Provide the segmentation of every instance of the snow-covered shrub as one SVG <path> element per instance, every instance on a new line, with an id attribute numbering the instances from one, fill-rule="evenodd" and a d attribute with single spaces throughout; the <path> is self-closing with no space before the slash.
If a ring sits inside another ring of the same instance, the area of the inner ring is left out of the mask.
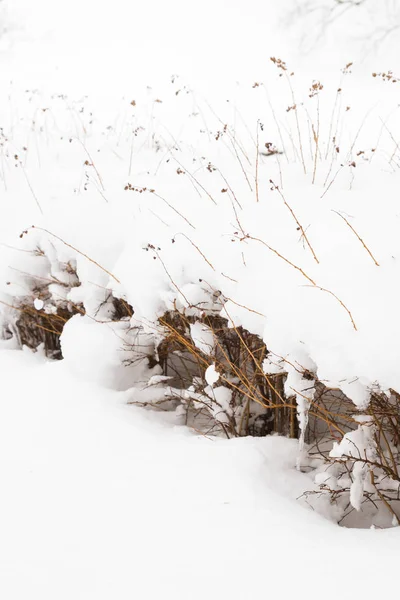
<path id="1" fill-rule="evenodd" d="M 200 422 L 210 430 L 221 430 L 228 436 L 252 435 L 263 436 L 274 432 L 297 437 L 296 406 L 285 399 L 283 388 L 283 377 L 281 373 L 267 375 L 263 367 L 268 350 L 261 338 L 240 327 L 229 327 L 228 320 L 219 315 L 201 311 L 197 317 L 176 311 L 167 313 L 159 319 L 164 332 L 162 341 L 157 350 L 164 374 L 170 377 L 174 390 L 174 398 L 179 401 L 179 414 L 185 417 L 185 422 Z"/>
<path id="2" fill-rule="evenodd" d="M 59 96 L 42 100 L 32 91 L 27 102 L 39 154 L 49 176 L 43 190 L 41 173 L 25 143 L 24 123 L 15 126 L 13 146 L 7 132 L 3 156 L 8 187 L 27 197 L 29 221 L 36 224 L 1 263 L 5 282 L 2 317 L 4 335 L 18 337 L 16 313 L 9 311 L 21 298 L 40 312 L 48 305 L 78 312 L 62 326 L 61 347 L 66 361 L 79 375 L 118 389 L 131 389 L 131 402 L 178 408 L 178 419 L 233 435 L 281 433 L 301 438 L 300 467 L 307 465 L 306 448 L 318 438 L 319 455 L 336 469 L 347 468 L 349 458 L 329 455 L 333 442 L 352 439 L 359 425 L 357 418 L 368 413 L 378 383 L 383 394 L 400 389 L 400 377 L 397 367 L 400 238 L 398 232 L 399 149 L 392 132 L 400 124 L 396 112 L 387 106 L 391 128 L 377 114 L 365 116 L 365 95 L 351 106 L 343 84 L 352 68 L 349 62 L 343 70 L 338 87 L 308 81 L 305 91 L 296 89 L 295 77 L 282 59 L 272 58 L 273 75 L 286 86 L 274 88 L 274 102 L 280 102 L 279 110 L 266 102 L 266 86 L 257 81 L 243 91 L 250 110 L 247 122 L 232 105 L 194 108 L 194 95 L 174 78 L 163 99 L 157 96 L 124 100 L 124 117 L 113 127 L 82 100 L 76 103 Z M 381 72 L 369 85 L 386 85 L 384 100 L 398 102 L 395 85 L 388 87 L 387 74 Z M 375 443 L 385 447 L 383 435 Z M 366 483 L 364 470 L 357 480 Z"/>
<path id="3" fill-rule="evenodd" d="M 338 431 L 341 431 L 342 437 L 338 436 L 332 447 L 328 444 L 313 454 L 324 462 L 317 469 L 315 480 L 320 490 L 311 494 L 322 492 L 329 495 L 339 509 L 338 517 L 343 524 L 353 526 L 358 523 L 365 526 L 372 523 L 381 526 L 399 525 L 400 479 L 399 473 L 400 461 L 400 403 L 398 395 L 392 391 L 388 395 L 378 391 L 374 392 L 364 414 L 357 414 L 346 418 L 349 423 L 351 419 L 354 425 L 347 432 L 338 426 Z"/>
<path id="4" fill-rule="evenodd" d="M 76 313 L 84 313 L 83 305 L 75 304 L 68 299 L 71 289 L 80 285 L 76 270 L 75 260 L 59 261 L 57 255 L 55 247 L 51 244 L 38 245 L 33 235 L 19 256 L 19 261 L 15 257 L 9 271 L 10 279 L 6 283 L 7 292 L 2 292 L 2 324 L 3 334 L 5 338 L 15 337 L 19 344 L 32 349 L 43 348 L 47 356 L 54 358 L 61 358 L 60 344 L 59 339 L 65 323 Z"/>

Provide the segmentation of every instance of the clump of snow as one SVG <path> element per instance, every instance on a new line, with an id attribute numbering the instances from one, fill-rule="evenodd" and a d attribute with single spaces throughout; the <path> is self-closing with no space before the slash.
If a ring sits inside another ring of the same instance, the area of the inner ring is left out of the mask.
<path id="1" fill-rule="evenodd" d="M 220 375 L 216 369 L 215 364 L 211 364 L 206 370 L 205 374 L 205 378 L 207 382 L 210 386 L 212 386 L 219 380 L 220 376 Z"/>
<path id="2" fill-rule="evenodd" d="M 352 482 L 350 488 L 350 501 L 352 506 L 359 512 L 365 491 L 374 491 L 372 481 L 367 477 L 371 475 L 371 464 L 375 463 L 377 455 L 376 450 L 376 443 L 374 439 L 374 434 L 376 426 L 371 419 L 367 416 L 358 427 L 356 430 L 345 434 L 340 443 L 335 442 L 329 456 L 333 458 L 346 460 L 353 459 L 352 478 Z M 361 420 L 360 416 L 357 417 Z"/>
<path id="3" fill-rule="evenodd" d="M 44 305 L 44 304 L 43 300 L 36 298 L 35 297 L 34 303 L 34 307 L 39 311 L 43 309 Z"/>
<path id="4" fill-rule="evenodd" d="M 76 315 L 65 324 L 61 337 L 61 346 L 64 359 L 72 371 L 83 380 L 95 382 L 108 388 L 123 390 L 136 386 L 142 386 L 147 382 L 154 382 L 153 377 L 160 375 L 160 367 L 149 368 L 148 363 L 148 356 L 154 353 L 153 339 L 138 328 L 132 328 L 128 321 L 99 323 L 86 316 Z"/>
<path id="5" fill-rule="evenodd" d="M 231 390 L 224 386 L 213 387 L 212 393 L 214 400 L 212 404 L 212 412 L 217 422 L 224 423 L 229 423 L 229 417 L 232 416 L 232 410 L 231 406 L 232 392 Z"/>
<path id="6" fill-rule="evenodd" d="M 195 345 L 200 351 L 209 356 L 213 354 L 215 350 L 215 341 L 213 332 L 210 327 L 198 321 L 193 324 L 190 324 L 190 333 L 192 338 Z"/>

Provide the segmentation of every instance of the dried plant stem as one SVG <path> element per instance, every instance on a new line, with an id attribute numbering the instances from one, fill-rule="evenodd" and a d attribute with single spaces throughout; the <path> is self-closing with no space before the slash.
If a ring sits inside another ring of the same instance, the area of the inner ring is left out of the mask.
<path id="1" fill-rule="evenodd" d="M 269 378 L 262 368 L 259 362 L 256 358 L 253 353 L 244 340 L 238 328 L 233 324 L 233 327 L 241 343 L 249 355 L 253 359 L 253 363 L 261 375 L 267 382 L 269 388 L 273 390 L 277 397 L 283 402 L 285 402 L 278 390 L 274 387 Z M 231 322 L 233 321 L 225 309 L 227 315 Z"/>
<path id="2" fill-rule="evenodd" d="M 287 162 L 289 162 L 289 159 L 286 150 L 283 137 L 282 134 L 282 130 L 280 125 L 277 119 L 275 111 L 272 104 L 267 90 L 264 85 L 264 87 L 267 97 L 269 105 L 275 124 L 277 128 L 281 143 L 282 147 L 282 151 L 286 158 Z"/>
<path id="3" fill-rule="evenodd" d="M 255 385 L 250 381 L 245 372 L 245 369 L 241 368 L 233 363 L 230 359 L 227 353 L 216 336 L 216 342 L 218 347 L 227 363 L 234 374 L 238 379 L 245 389 L 243 390 L 237 385 L 228 380 L 224 375 L 220 375 L 221 379 L 238 391 L 244 394 L 248 398 L 256 402 L 262 406 L 266 408 L 270 405 L 264 402 L 258 397 L 258 393 Z"/>
<path id="4" fill-rule="evenodd" d="M 100 184 L 103 191 L 105 191 L 105 189 L 102 178 L 90 154 L 85 144 L 77 137 L 76 140 L 80 143 L 88 157 L 90 161 L 91 167 L 92 165 L 94 169 L 98 178 L 98 180 Z"/>
<path id="5" fill-rule="evenodd" d="M 397 142 L 389 128 L 387 127 L 386 122 L 384 122 L 381 118 L 382 127 L 386 130 L 394 144 L 394 149 L 391 155 L 389 161 L 389 165 L 393 161 L 397 151 L 399 149 L 400 143 L 398 142 Z"/>
<path id="6" fill-rule="evenodd" d="M 381 453 L 382 457 L 385 461 L 388 468 L 392 468 L 397 480 L 400 480 L 398 468 L 392 450 L 391 446 L 388 440 L 383 427 L 380 420 L 377 415 L 373 413 L 372 415 L 376 426 L 378 429 L 380 434 L 384 440 L 386 446 L 390 457 L 391 463 L 390 467 L 387 461 L 384 452 Z M 397 425 L 394 425 L 395 430 Z"/>
<path id="7" fill-rule="evenodd" d="M 293 88 L 289 76 L 285 70 L 286 81 L 287 80 L 291 93 L 293 106 L 294 108 L 296 123 L 298 138 L 300 154 L 304 172 L 305 175 L 307 173 L 304 156 L 303 149 L 302 140 L 299 122 L 297 105 Z"/>
<path id="8" fill-rule="evenodd" d="M 331 158 L 328 171 L 325 178 L 323 185 L 324 189 L 325 188 L 331 174 L 333 168 L 334 160 L 335 162 L 335 157 L 337 154 L 336 150 L 334 145 L 333 145 L 331 154 Z M 324 194 L 320 197 L 322 198 Z"/>
<path id="9" fill-rule="evenodd" d="M 191 181 L 202 189 L 203 191 L 216 206 L 218 204 L 217 203 L 211 195 L 206 189 L 191 172 L 186 169 L 171 152 L 171 155 L 173 159 L 181 168 L 186 173 L 187 173 Z"/>
<path id="10" fill-rule="evenodd" d="M 380 266 L 379 264 L 370 250 L 363 240 L 354 228 L 344 216 L 340 213 L 334 210 L 331 211 L 333 212 L 343 219 L 348 226 L 353 232 L 356 236 L 362 245 L 370 256 L 376 266 Z"/>
<path id="11" fill-rule="evenodd" d="M 33 189 L 31 184 L 24 167 L 21 161 L 20 162 L 20 166 L 23 173 L 28 186 L 34 199 L 37 206 L 41 214 L 43 215 L 44 213 L 37 197 Z"/>
<path id="12" fill-rule="evenodd" d="M 184 294 L 180 289 L 171 276 L 164 262 L 161 258 L 159 254 L 155 249 L 154 252 L 158 259 L 162 265 L 164 270 L 173 286 L 177 291 L 185 300 L 188 306 L 190 306 L 190 302 Z"/>
<path id="13" fill-rule="evenodd" d="M 346 159 L 344 164 L 342 164 L 336 172 L 323 194 L 321 195 L 321 199 L 323 198 L 330 188 L 336 179 L 337 176 L 344 166 L 349 162 L 353 152 L 356 143 L 368 116 L 374 107 L 372 107 L 365 115 L 361 123 L 353 140 L 349 150 L 346 156 Z M 328 174 L 325 180 L 324 185 L 325 186 L 332 168 L 332 163 Z"/>
<path id="14" fill-rule="evenodd" d="M 370 469 L 370 475 L 371 483 L 373 486 L 379 497 L 395 520 L 398 527 L 400 524 L 400 520 L 398 516 L 395 512 L 392 507 L 376 485 L 374 472 Z"/>
<path id="15" fill-rule="evenodd" d="M 353 318 L 352 314 L 345 304 L 338 298 L 338 296 L 331 291 L 316 284 L 314 284 L 314 288 L 327 293 L 335 298 L 339 303 L 346 311 L 348 314 L 351 321 L 353 327 L 355 331 L 357 331 L 357 327 Z"/>
<path id="16" fill-rule="evenodd" d="M 316 286 L 316 284 L 312 278 L 310 277 L 299 267 L 286 258 L 276 250 L 267 244 L 266 242 L 259 238 L 251 236 L 248 233 L 245 238 L 257 241 L 262 244 L 281 259 L 298 271 L 314 286 Z"/>
<path id="17" fill-rule="evenodd" d="M 259 202 L 259 196 L 258 177 L 259 157 L 259 122 L 257 122 L 257 126 L 256 147 L 256 152 L 255 177 L 256 197 L 256 202 Z"/>
<path id="18" fill-rule="evenodd" d="M 35 226 L 32 226 L 33 229 L 36 229 L 44 232 L 56 239 L 82 256 L 98 267 L 107 274 L 119 284 L 121 283 L 119 279 L 112 273 L 105 268 L 96 261 L 78 249 L 47 229 Z"/>
<path id="19" fill-rule="evenodd" d="M 227 297 L 225 298 L 234 304 L 252 313 L 256 314 L 260 316 L 265 317 L 265 315 L 264 314 L 257 311 L 239 303 L 234 300 L 231 297 Z M 230 278 L 232 281 L 236 281 L 234 280 L 233 280 Z"/>
<path id="20" fill-rule="evenodd" d="M 253 189 L 251 185 L 243 165 L 239 155 L 237 151 L 235 142 L 231 139 L 230 139 L 233 150 L 241 168 L 243 174 L 245 178 L 251 192 L 253 192 Z"/>
<path id="21" fill-rule="evenodd" d="M 152 193 L 161 200 L 172 210 L 185 221 L 188 225 L 194 229 L 196 229 L 194 225 L 181 213 L 168 202 L 165 198 L 160 195 L 154 190 L 150 190 L 151 194 Z"/>
<path id="22" fill-rule="evenodd" d="M 320 120 L 320 115 L 319 96 L 317 96 L 317 127 L 316 131 L 314 127 L 312 124 L 312 128 L 315 145 L 314 167 L 313 171 L 312 184 L 315 184 L 316 173 L 317 169 L 317 165 L 319 149 L 319 142 Z"/>
<path id="23" fill-rule="evenodd" d="M 0 300 L 0 304 L 4 305 L 21 313 L 27 314 L 33 317 L 36 316 L 36 309 L 30 309 L 27 307 L 19 307 L 5 302 Z M 60 335 L 60 331 L 55 330 L 47 328 L 45 326 L 35 323 L 34 326 L 38 328 L 48 332 L 56 335 Z M 57 315 L 46 315 L 46 317 L 49 320 L 53 319 Z M 58 315 L 57 316 L 59 321 L 66 322 L 66 319 L 64 319 Z"/>
<path id="24" fill-rule="evenodd" d="M 259 399 L 257 395 L 257 392 L 254 385 L 250 382 L 244 372 L 238 367 L 231 362 L 225 350 L 217 339 L 217 344 L 227 362 L 232 370 L 244 387 L 245 389 L 240 388 L 236 383 L 232 382 L 221 373 L 220 376 L 221 381 L 229 385 L 229 387 L 244 395 L 246 397 L 256 402 L 265 408 L 270 407 Z M 198 362 L 202 364 L 204 368 L 208 368 L 210 361 L 203 357 L 201 353 L 194 344 L 172 326 L 164 319 L 160 317 L 160 323 L 169 330 L 172 335 L 186 348 L 191 355 L 195 357 Z"/>
<path id="25" fill-rule="evenodd" d="M 241 210 L 243 210 L 243 208 L 236 196 L 236 195 L 225 177 L 219 168 L 217 168 L 217 170 L 221 176 L 232 195 L 236 203 Z"/>
<path id="26" fill-rule="evenodd" d="M 309 240 L 302 225 L 300 223 L 298 219 L 290 205 L 289 205 L 280 189 L 271 179 L 270 181 L 273 186 L 273 189 L 277 191 L 281 197 L 286 207 L 287 207 L 296 223 L 297 226 L 301 232 L 304 239 L 312 254 L 315 261 L 319 264 L 319 261 Z"/>
<path id="27" fill-rule="evenodd" d="M 243 430 L 244 420 L 245 416 L 247 422 L 244 431 L 247 431 L 250 413 L 250 400 L 248 397 L 241 416 L 239 427 L 239 435 L 241 435 Z"/>
<path id="28" fill-rule="evenodd" d="M 330 144 L 332 140 L 331 139 L 332 132 L 334 119 L 339 98 L 341 98 L 341 86 L 342 78 L 341 81 L 336 93 L 335 100 L 332 111 L 331 116 L 328 134 L 328 137 L 326 147 L 325 160 L 327 160 L 329 151 Z M 336 131 L 337 129 L 337 123 L 336 125 Z M 336 133 L 335 136 L 336 138 Z"/>
<path id="29" fill-rule="evenodd" d="M 176 234 L 175 234 L 174 238 L 175 238 L 180 235 L 182 236 L 190 242 L 190 243 L 198 252 L 203 258 L 207 264 L 211 267 L 214 272 L 215 270 L 215 269 L 211 262 L 208 260 L 204 254 L 196 244 L 185 234 L 181 232 Z"/>

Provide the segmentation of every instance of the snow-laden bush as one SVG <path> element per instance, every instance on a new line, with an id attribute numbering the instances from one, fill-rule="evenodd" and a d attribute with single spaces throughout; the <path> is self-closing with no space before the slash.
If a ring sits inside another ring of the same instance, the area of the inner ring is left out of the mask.
<path id="1" fill-rule="evenodd" d="M 300 468 L 307 466 L 306 443 L 328 439 L 331 446 L 319 449 L 319 471 L 332 468 L 339 483 L 345 468 L 349 480 L 340 489 L 356 510 L 362 506 L 361 496 L 390 509 L 394 495 L 384 495 L 382 486 L 396 489 L 399 441 L 389 415 L 400 386 L 397 358 L 400 329 L 398 314 L 400 239 L 398 235 L 398 149 L 392 129 L 398 125 L 394 112 L 385 120 L 348 106 L 343 84 L 351 69 L 350 63 L 343 70 L 341 84 L 332 96 L 321 81 L 311 82 L 301 102 L 294 77 L 283 61 L 273 58 L 272 65 L 287 87 L 275 87 L 279 108 L 269 104 L 263 84 L 256 82 L 243 92 L 251 97 L 252 122 L 227 107 L 210 108 L 193 104 L 193 94 L 173 78 L 167 97 L 126 101 L 125 114 L 114 126 L 106 124 L 84 100 L 74 104 L 62 96 L 46 99 L 46 109 L 38 110 L 44 100 L 32 91 L 25 109 L 33 110 L 36 157 L 24 141 L 24 123 L 3 134 L 4 187 L 29 199 L 29 218 L 36 226 L 27 228 L 20 241 L 12 239 L 3 259 L 2 322 L 3 335 L 34 347 L 21 332 L 19 313 L 27 310 L 40 328 L 49 316 L 62 324 L 61 343 L 56 347 L 79 375 L 118 389 L 132 389 L 131 402 L 177 409 L 177 418 L 204 429 L 222 430 L 227 436 L 279 432 L 301 438 Z M 384 104 L 397 99 L 395 86 L 385 87 Z M 377 73 L 371 85 L 388 85 L 388 73 Z M 349 443 L 359 448 L 360 458 L 348 451 Z M 44 164 L 48 177 L 44 187 L 41 174 Z M 375 411 L 373 399 L 379 398 L 381 413 Z M 319 483 L 327 490 L 326 480 L 319 474 Z"/>

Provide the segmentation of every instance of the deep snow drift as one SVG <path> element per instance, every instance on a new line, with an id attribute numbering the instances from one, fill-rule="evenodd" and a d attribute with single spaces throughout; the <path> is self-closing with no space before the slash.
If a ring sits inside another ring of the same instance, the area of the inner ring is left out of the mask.
<path id="1" fill-rule="evenodd" d="M 1 541 L 0 546 L 0 586 L 2 597 L 12 600 L 24 598 L 94 600 L 114 598 L 166 599 L 240 598 L 265 594 L 305 599 L 322 587 L 326 599 L 383 596 L 392 593 L 393 582 L 383 574 L 395 572 L 398 561 L 398 530 L 348 530 L 335 526 L 310 510 L 306 510 L 295 500 L 310 483 L 309 477 L 294 470 L 297 443 L 277 437 L 231 440 L 208 439 L 134 407 L 126 407 L 127 396 L 73 379 L 63 362 L 50 364 L 30 353 L 0 350 L 0 463 L 2 487 L 0 502 Z M 343 571 L 343 563 L 349 560 L 352 567 Z M 341 573 L 339 589 L 335 573 Z"/>

